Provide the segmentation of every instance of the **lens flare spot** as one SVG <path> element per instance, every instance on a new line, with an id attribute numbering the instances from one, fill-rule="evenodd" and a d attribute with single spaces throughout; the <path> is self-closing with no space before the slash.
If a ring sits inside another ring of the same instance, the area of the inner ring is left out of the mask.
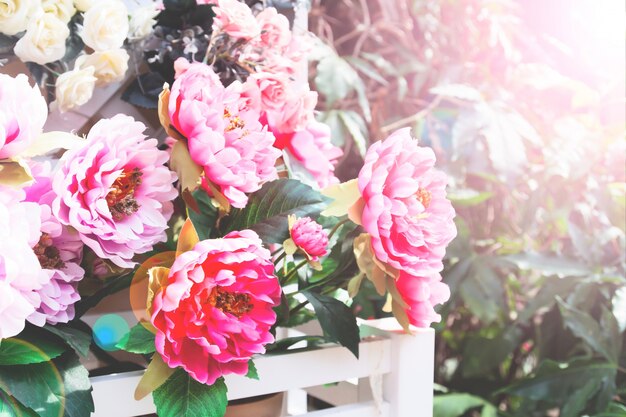
<path id="1" fill-rule="evenodd" d="M 115 347 L 129 331 L 129 326 L 125 319 L 119 315 L 115 314 L 102 315 L 94 324 L 93 329 L 93 338 L 96 344 L 105 351 L 114 351 L 119 349 Z"/>

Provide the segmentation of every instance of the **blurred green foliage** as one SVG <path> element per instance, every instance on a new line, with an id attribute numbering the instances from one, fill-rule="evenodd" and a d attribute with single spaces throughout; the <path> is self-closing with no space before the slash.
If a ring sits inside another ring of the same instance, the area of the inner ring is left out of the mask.
<path id="1" fill-rule="evenodd" d="M 323 112 L 318 116 L 333 129 L 333 139 L 346 153 L 338 172 L 342 179 L 354 178 L 369 140 L 381 139 L 399 127 L 412 126 L 414 136 L 437 153 L 439 166 L 450 175 L 449 195 L 457 211 L 458 237 L 449 248 L 444 277 L 452 292 L 452 299 L 441 308 L 442 322 L 437 326 L 436 380 L 441 390 L 435 397 L 435 417 L 483 416 L 539 417 L 626 416 L 626 260 L 626 142 L 624 136 L 624 61 L 595 62 L 598 72 L 581 74 L 568 66 L 578 59 L 575 43 L 565 65 L 558 59 L 565 53 L 548 31 L 536 26 L 529 28 L 535 1 L 490 0 L 314 1 L 309 28 L 325 41 L 315 45 L 310 79 L 321 95 Z M 364 316 L 373 312 L 361 297 L 358 302 Z"/>

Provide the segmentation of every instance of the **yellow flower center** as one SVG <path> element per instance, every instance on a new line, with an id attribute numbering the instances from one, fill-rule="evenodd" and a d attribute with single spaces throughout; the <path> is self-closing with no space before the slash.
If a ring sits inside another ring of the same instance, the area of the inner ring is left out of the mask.
<path id="1" fill-rule="evenodd" d="M 219 309 L 225 313 L 229 313 L 232 314 L 238 318 L 252 310 L 253 306 L 250 301 L 250 297 L 248 294 L 234 293 L 227 292 L 217 285 L 212 291 L 209 297 L 208 302 L 213 306 Z"/>
<path id="2" fill-rule="evenodd" d="M 417 199 L 423 206 L 426 210 L 428 208 L 431 202 L 432 197 L 430 192 L 428 190 L 421 188 L 419 188 L 416 194 Z"/>
<path id="3" fill-rule="evenodd" d="M 142 174 L 137 167 L 130 171 L 124 170 L 114 182 L 109 192 L 106 197 L 107 204 L 114 220 L 118 221 L 138 211 L 139 205 L 134 195 L 137 187 L 141 184 L 141 178 Z"/>

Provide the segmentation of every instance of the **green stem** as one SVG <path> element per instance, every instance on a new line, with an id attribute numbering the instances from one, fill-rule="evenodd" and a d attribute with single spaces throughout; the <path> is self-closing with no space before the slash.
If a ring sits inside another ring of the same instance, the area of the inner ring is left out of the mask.
<path id="1" fill-rule="evenodd" d="M 301 267 L 308 263 L 309 262 L 305 259 L 294 267 L 291 271 L 289 271 L 281 281 L 281 285 L 285 285 L 297 272 Z"/>
<path id="2" fill-rule="evenodd" d="M 342 225 L 349 221 L 349 218 L 346 217 L 346 218 L 338 222 L 331 230 L 328 236 L 329 239 L 332 238 L 332 237 Z"/>
<path id="3" fill-rule="evenodd" d="M 306 306 L 310 302 L 307 300 L 305 301 L 304 301 L 299 304 L 292 309 L 290 311 L 290 315 L 294 314 Z"/>
<path id="4" fill-rule="evenodd" d="M 282 260 L 286 257 L 286 252 L 283 252 L 274 262 L 275 265 L 277 266 L 280 262 Z"/>

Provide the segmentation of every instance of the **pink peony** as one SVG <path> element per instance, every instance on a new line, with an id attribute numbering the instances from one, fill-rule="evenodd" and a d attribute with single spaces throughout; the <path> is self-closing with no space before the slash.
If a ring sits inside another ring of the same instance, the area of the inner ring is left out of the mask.
<path id="1" fill-rule="evenodd" d="M 18 154 L 29 146 L 42 131 L 48 112 L 47 105 L 37 86 L 31 87 L 25 74 L 20 74 L 14 78 L 4 74 L 0 74 L 0 159 L 9 158 Z"/>
<path id="2" fill-rule="evenodd" d="M 324 188 L 328 186 L 339 182 L 334 173 L 335 165 L 338 159 L 343 155 L 343 151 L 331 143 L 331 136 L 330 127 L 323 123 L 314 121 L 309 124 L 305 130 L 294 133 L 290 141 L 288 148 L 295 158 L 302 163 L 305 168 L 312 174 L 320 188 Z"/>
<path id="3" fill-rule="evenodd" d="M 252 355 L 265 353 L 264 345 L 273 342 L 274 338 L 269 330 L 276 320 L 276 315 L 272 308 L 280 304 L 281 290 L 278 280 L 273 274 L 274 266 L 270 259 L 270 252 L 264 248 L 257 234 L 249 229 L 239 232 L 233 232 L 221 239 L 204 240 L 196 244 L 193 249 L 180 255 L 171 267 L 167 285 L 155 296 L 151 321 L 157 330 L 155 342 L 156 349 L 171 368 L 181 366 L 197 381 L 211 385 L 222 375 L 231 373 L 245 375 L 248 370 L 248 362 Z"/>
<path id="4" fill-rule="evenodd" d="M 434 322 L 440 322 L 441 316 L 435 312 L 433 306 L 446 302 L 450 296 L 450 292 L 449 288 L 445 283 L 441 282 L 441 276 L 437 273 L 431 278 L 416 277 L 405 273 L 400 273 L 399 277 L 396 282 L 397 288 L 403 299 L 409 305 L 406 310 L 410 323 L 418 327 L 428 327 Z"/>
<path id="5" fill-rule="evenodd" d="M 276 9 L 272 7 L 268 7 L 259 13 L 256 18 L 261 30 L 258 42 L 260 47 L 264 49 L 274 49 L 281 51 L 290 44 L 292 37 L 288 19 L 283 15 L 278 13 Z"/>
<path id="6" fill-rule="evenodd" d="M 264 109 L 267 113 L 267 120 L 272 132 L 286 134 L 305 129 L 314 119 L 314 110 L 317 103 L 317 93 L 301 87 L 299 90 L 291 92 L 289 97 L 287 98 L 283 107 L 278 110 Z"/>
<path id="7" fill-rule="evenodd" d="M 119 114 L 110 119 L 104 119 L 95 124 L 89 132 L 84 146 L 66 152 L 61 161 L 61 165 L 53 179 L 53 187 L 56 197 L 52 205 L 54 214 L 62 224 L 71 226 L 78 231 L 83 242 L 102 258 L 109 259 L 118 266 L 126 268 L 134 266 L 132 259 L 135 254 L 150 251 L 155 243 L 166 240 L 167 223 L 173 211 L 172 199 L 176 198 L 176 191 L 171 184 L 177 178 L 164 165 L 168 159 L 168 152 L 157 150 L 157 139 L 145 139 L 143 132 L 146 126 L 130 117 Z"/>
<path id="8" fill-rule="evenodd" d="M 428 276 L 440 271 L 443 267 L 442 261 L 447 244 L 456 236 L 456 228 L 453 220 L 455 213 L 450 201 L 446 199 L 446 174 L 434 169 L 435 159 L 434 152 L 429 148 L 419 147 L 417 143 L 410 135 L 408 127 L 395 132 L 385 140 L 373 144 L 367 152 L 363 166 L 358 177 L 358 186 L 362 196 L 363 209 L 361 222 L 365 230 L 371 235 L 372 249 L 378 260 L 394 268 L 416 276 Z"/>
<path id="9" fill-rule="evenodd" d="M 287 75 L 283 73 L 261 72 L 256 72 L 258 73 L 251 74 L 248 80 L 255 83 L 258 87 L 260 93 L 261 107 L 264 111 L 281 111 L 286 104 L 289 97 L 289 92 L 292 87 L 289 79 Z"/>
<path id="10" fill-rule="evenodd" d="M 74 318 L 74 305 L 80 298 L 77 287 L 78 283 L 84 276 L 84 271 L 80 266 L 82 255 L 83 244 L 77 232 L 69 227 L 62 225 L 52 214 L 51 205 L 55 196 L 52 190 L 50 174 L 50 164 L 31 164 L 31 170 L 35 180 L 33 185 L 26 189 L 26 201 L 31 201 L 39 204 L 41 211 L 41 235 L 38 242 L 33 248 L 41 266 L 46 274 L 50 277 L 50 281 L 38 292 L 41 298 L 41 304 L 28 320 L 37 325 L 42 326 L 47 322 L 51 324 L 65 323 Z"/>
<path id="11" fill-rule="evenodd" d="M 213 24 L 213 30 L 223 32 L 234 38 L 248 40 L 259 36 L 261 29 L 250 8 L 244 3 L 237 0 L 218 0 L 217 7 L 212 8 L 215 13 Z"/>
<path id="12" fill-rule="evenodd" d="M 323 229 L 321 225 L 308 217 L 304 217 L 296 220 L 290 231 L 291 237 L 296 246 L 308 255 L 312 261 L 318 261 L 320 256 L 326 255 L 329 241 L 327 232 Z"/>
<path id="13" fill-rule="evenodd" d="M 24 192 L 0 187 L 0 340 L 17 335 L 24 329 L 27 318 L 41 305 L 41 299 L 38 291 L 48 283 L 50 278 L 41 268 L 36 256 L 32 249 L 38 241 L 40 236 L 40 207 L 35 203 L 22 201 L 24 197 Z"/>
<path id="14" fill-rule="evenodd" d="M 259 113 L 249 107 L 251 100 L 240 95 L 242 87 L 237 83 L 227 89 L 223 87 L 218 77 L 209 66 L 199 63 L 194 63 L 177 78 L 172 87 L 168 109 L 173 126 L 188 139 L 188 145 L 191 157 L 198 164 L 203 167 L 205 188 L 211 193 L 205 181 L 212 182 L 234 207 L 244 207 L 248 199 L 246 193 L 257 191 L 263 183 L 277 178 L 275 163 L 281 152 L 271 146 L 276 139 L 259 121 Z"/>

